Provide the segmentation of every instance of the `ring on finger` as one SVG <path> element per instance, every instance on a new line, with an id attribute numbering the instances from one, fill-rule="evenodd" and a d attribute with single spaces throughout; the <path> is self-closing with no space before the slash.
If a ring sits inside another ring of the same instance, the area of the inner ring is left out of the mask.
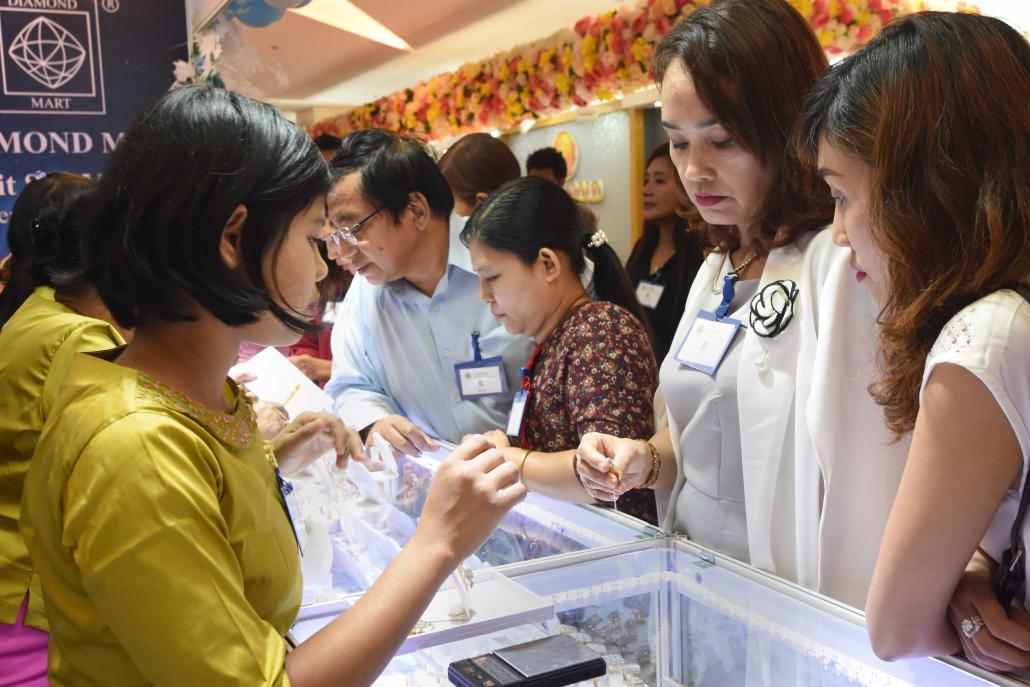
<path id="1" fill-rule="evenodd" d="M 974 637 L 984 626 L 985 624 L 982 618 L 978 615 L 975 615 L 965 618 L 961 622 L 961 630 L 965 637 L 970 638 Z"/>

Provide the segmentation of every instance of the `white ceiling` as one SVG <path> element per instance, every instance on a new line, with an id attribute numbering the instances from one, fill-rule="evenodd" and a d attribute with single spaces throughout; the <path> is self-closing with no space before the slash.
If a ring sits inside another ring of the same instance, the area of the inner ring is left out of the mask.
<path id="1" fill-rule="evenodd" d="M 547 36 L 564 27 L 570 27 L 580 18 L 618 7 L 620 0 L 432 0 L 418 4 L 407 0 L 353 0 L 355 4 L 410 44 L 412 52 L 397 50 L 290 12 L 281 20 L 265 28 L 242 27 L 244 36 L 257 48 L 261 56 L 279 63 L 288 81 L 285 86 L 263 85 L 265 97 L 285 108 L 294 110 L 323 105 L 359 105 L 412 85 L 437 74 Z M 310 7 L 339 0 L 312 0 Z"/>

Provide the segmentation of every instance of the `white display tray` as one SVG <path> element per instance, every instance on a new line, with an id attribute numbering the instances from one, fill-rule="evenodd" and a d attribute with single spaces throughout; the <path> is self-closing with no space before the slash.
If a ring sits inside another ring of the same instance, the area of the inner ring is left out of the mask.
<path id="1" fill-rule="evenodd" d="M 553 602 L 529 590 L 492 569 L 482 569 L 473 572 L 474 584 L 471 590 L 473 614 L 469 620 L 451 620 L 448 612 L 461 602 L 451 579 L 444 583 L 421 618 L 432 624 L 428 631 L 407 637 L 397 653 L 404 654 L 434 646 L 502 630 L 522 624 L 547 621 L 555 617 Z M 292 633 L 296 640 L 302 642 L 332 621 L 359 599 L 359 594 L 340 599 L 302 607 Z"/>

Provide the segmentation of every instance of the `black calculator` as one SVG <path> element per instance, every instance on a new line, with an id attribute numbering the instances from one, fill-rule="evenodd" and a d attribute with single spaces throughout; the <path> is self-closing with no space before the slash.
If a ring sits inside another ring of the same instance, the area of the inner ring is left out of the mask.
<path id="1" fill-rule="evenodd" d="M 448 676 L 451 683 L 460 687 L 559 687 L 595 677 L 603 676 L 606 672 L 606 665 L 602 657 L 568 635 L 556 635 L 512 646 L 479 656 L 454 662 L 448 666 Z"/>

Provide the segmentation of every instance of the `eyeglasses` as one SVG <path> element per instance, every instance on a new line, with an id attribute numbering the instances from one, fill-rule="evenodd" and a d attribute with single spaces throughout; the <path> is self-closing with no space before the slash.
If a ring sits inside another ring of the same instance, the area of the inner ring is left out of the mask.
<path id="1" fill-rule="evenodd" d="M 329 223 L 334 231 L 323 239 L 327 242 L 332 242 L 338 249 L 344 241 L 351 246 L 357 246 L 358 242 L 358 234 L 362 229 L 365 224 L 383 210 L 383 207 L 379 207 L 360 220 L 348 226 L 338 226 L 337 223 L 330 219 Z"/>

